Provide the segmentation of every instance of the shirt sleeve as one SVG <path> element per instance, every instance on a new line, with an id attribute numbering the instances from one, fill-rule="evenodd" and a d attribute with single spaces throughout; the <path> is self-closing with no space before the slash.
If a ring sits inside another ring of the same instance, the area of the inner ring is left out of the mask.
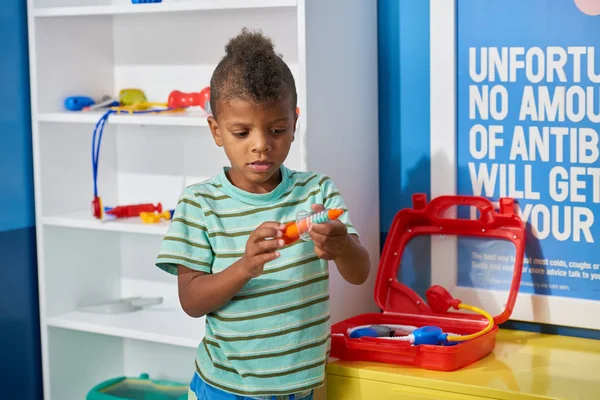
<path id="1" fill-rule="evenodd" d="M 156 266 L 173 275 L 177 275 L 177 266 L 182 265 L 191 269 L 211 274 L 214 255 L 208 239 L 208 231 L 202 208 L 195 196 L 191 195 L 185 190 L 180 197 L 167 233 L 162 242 L 156 261 Z"/>
<path id="2" fill-rule="evenodd" d="M 349 234 L 351 234 L 359 236 L 350 219 L 350 213 L 339 190 L 331 178 L 324 175 L 320 181 L 320 186 L 323 197 L 323 205 L 326 209 L 333 208 L 339 208 L 344 210 L 344 213 L 338 219 L 345 224 Z"/>

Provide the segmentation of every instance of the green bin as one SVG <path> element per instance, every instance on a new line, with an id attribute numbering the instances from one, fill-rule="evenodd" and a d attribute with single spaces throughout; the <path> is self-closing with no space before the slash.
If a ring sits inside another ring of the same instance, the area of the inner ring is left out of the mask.
<path id="1" fill-rule="evenodd" d="M 188 396 L 188 389 L 189 385 L 173 382 L 161 380 L 150 380 L 148 374 L 141 374 L 139 378 L 127 377 L 119 377 L 105 381 L 95 386 L 86 396 L 86 400 L 187 400 Z"/>

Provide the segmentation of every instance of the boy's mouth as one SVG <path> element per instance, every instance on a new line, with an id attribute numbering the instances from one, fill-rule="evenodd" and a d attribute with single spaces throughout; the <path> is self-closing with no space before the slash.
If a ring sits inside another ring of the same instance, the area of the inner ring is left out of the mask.
<path id="1" fill-rule="evenodd" d="M 251 170 L 255 171 L 256 172 L 267 172 L 274 164 L 274 163 L 267 161 L 255 161 L 253 162 L 248 164 Z"/>

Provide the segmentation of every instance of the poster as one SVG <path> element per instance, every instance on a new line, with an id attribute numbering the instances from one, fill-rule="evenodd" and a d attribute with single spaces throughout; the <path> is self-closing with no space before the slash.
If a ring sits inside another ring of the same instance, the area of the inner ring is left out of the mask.
<path id="1" fill-rule="evenodd" d="M 518 212 L 527 225 L 527 244 L 521 288 L 522 293 L 600 300 L 600 14 L 600 2 L 593 0 L 513 0 L 495 1 L 457 0 L 457 194 L 482 195 L 492 200 L 505 196 L 513 197 L 518 204 Z M 466 287 L 507 290 L 511 279 L 514 250 L 503 246 L 490 246 L 470 239 L 459 242 L 458 284 Z"/>

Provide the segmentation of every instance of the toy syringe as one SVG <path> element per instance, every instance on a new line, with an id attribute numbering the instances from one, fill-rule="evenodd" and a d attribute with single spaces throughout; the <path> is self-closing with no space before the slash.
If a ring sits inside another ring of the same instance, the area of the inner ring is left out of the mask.
<path id="1" fill-rule="evenodd" d="M 286 224 L 283 235 L 283 239 L 286 245 L 290 244 L 301 238 L 305 241 L 310 241 L 311 239 L 308 232 L 312 224 L 320 224 L 333 221 L 339 218 L 343 214 L 344 210 L 336 208 L 331 208 L 313 214 L 303 211 L 298 212 L 295 222 L 293 221 Z"/>

